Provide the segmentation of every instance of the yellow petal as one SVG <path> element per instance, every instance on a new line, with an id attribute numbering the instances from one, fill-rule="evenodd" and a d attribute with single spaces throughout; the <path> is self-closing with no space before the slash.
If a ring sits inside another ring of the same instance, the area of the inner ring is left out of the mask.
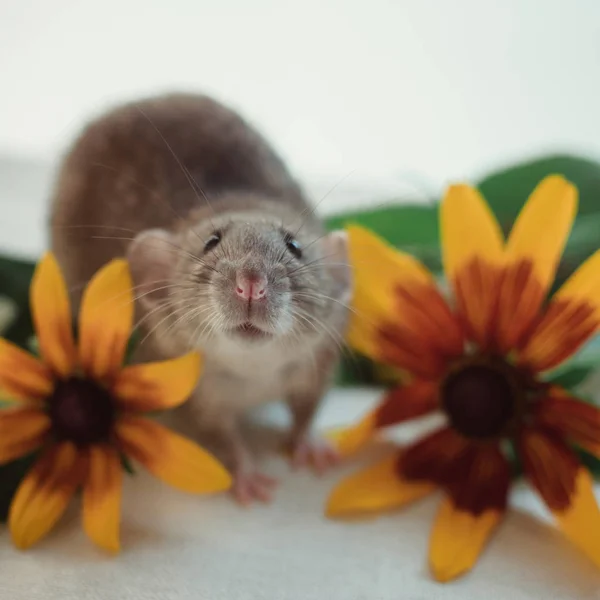
<path id="1" fill-rule="evenodd" d="M 139 462 L 155 476 L 170 485 L 183 491 L 198 494 L 219 492 L 229 489 L 232 483 L 230 474 L 213 456 L 188 439 L 173 432 L 159 424 L 144 418 L 132 417 L 123 417 L 116 425 L 116 433 L 125 453 L 135 460 Z"/>
<path id="2" fill-rule="evenodd" d="M 584 262 L 553 297 L 543 317 L 532 333 L 528 342 L 520 353 L 519 361 L 533 369 L 542 371 L 556 367 L 569 358 L 598 331 L 600 324 L 600 250 Z"/>
<path id="3" fill-rule="evenodd" d="M 363 417 L 355 424 L 351 426 L 328 432 L 327 435 L 328 440 L 334 445 L 338 453 L 342 456 L 349 456 L 357 452 L 368 444 L 373 437 L 376 427 L 376 410 L 367 414 Z"/>
<path id="4" fill-rule="evenodd" d="M 593 481 L 587 470 L 580 468 L 575 481 L 575 489 L 569 507 L 564 511 L 554 511 L 554 515 L 562 531 L 568 539 L 589 556 L 596 565 L 600 568 L 600 511 L 594 493 Z"/>
<path id="5" fill-rule="evenodd" d="M 372 357 L 377 354 L 377 345 L 374 339 L 374 328 L 380 321 L 388 319 L 395 320 L 395 286 L 400 282 L 408 281 L 414 283 L 432 285 L 433 280 L 428 270 L 418 261 L 409 255 L 398 251 L 370 231 L 358 226 L 349 226 L 347 229 L 349 237 L 350 260 L 353 267 L 354 285 L 353 313 L 348 334 L 349 345 L 367 356 Z"/>
<path id="6" fill-rule="evenodd" d="M 11 503 L 8 522 L 14 545 L 20 549 L 27 549 L 43 538 L 53 527 L 63 514 L 81 479 L 81 471 L 76 449 L 73 444 L 65 442 L 47 451 L 22 481 Z"/>
<path id="7" fill-rule="evenodd" d="M 428 483 L 407 481 L 400 476 L 398 466 L 399 454 L 395 454 L 381 462 L 343 480 L 335 487 L 327 502 L 326 513 L 328 517 L 345 517 L 387 510 L 400 507 L 421 498 L 433 491 L 436 487 Z"/>
<path id="8" fill-rule="evenodd" d="M 53 254 L 47 252 L 37 265 L 30 286 L 30 302 L 32 314 L 41 354 L 45 362 L 59 375 L 64 378 L 71 374 L 76 364 L 76 349 L 73 334 L 73 323 L 68 291 L 59 266 Z"/>
<path id="9" fill-rule="evenodd" d="M 120 549 L 119 532 L 122 491 L 122 467 L 119 454 L 114 448 L 97 446 L 88 449 L 88 472 L 83 491 L 83 517 L 84 529 L 91 540 L 101 548 L 111 553 L 118 553 Z"/>
<path id="10" fill-rule="evenodd" d="M 440 213 L 440 225 L 443 257 L 445 272 L 454 289 L 457 306 L 467 336 L 484 350 L 493 343 L 497 301 L 497 291 L 502 273 L 504 240 L 502 233 L 497 221 L 486 202 L 477 190 L 467 185 L 452 185 L 443 200 Z"/>
<path id="11" fill-rule="evenodd" d="M 114 260 L 97 272 L 88 285 L 83 296 L 79 322 L 80 334 L 80 355 L 81 365 L 89 376 L 101 380 L 113 377 L 118 371 L 122 364 L 133 321 L 134 303 L 131 278 L 128 265 L 125 260 Z"/>
<path id="12" fill-rule="evenodd" d="M 40 410 L 33 408 L 17 408 L 0 411 L 0 465 L 25 455 L 39 447 L 42 443 L 50 428 L 51 423 L 49 417 Z"/>
<path id="13" fill-rule="evenodd" d="M 188 398 L 195 387 L 200 376 L 202 363 L 200 356 L 196 351 L 181 357 L 161 362 L 135 365 L 123 369 L 118 375 L 113 388 L 114 393 L 123 408 L 134 411 L 147 412 L 172 408 L 181 404 Z"/>
<path id="14" fill-rule="evenodd" d="M 502 232 L 494 215 L 478 190 L 467 185 L 462 184 L 450 186 L 441 204 L 440 217 L 441 239 L 445 272 L 449 280 L 454 281 L 458 273 L 470 264 L 477 258 L 493 265 L 501 265 L 504 242 Z"/>
<path id="15" fill-rule="evenodd" d="M 491 535 L 494 531 L 504 515 L 497 510 L 489 509 L 477 515 L 457 508 L 450 498 L 446 498 L 442 503 L 435 522 L 430 542 L 430 566 L 435 579 L 441 582 L 447 582 L 456 578 L 470 570 L 475 564 Z"/>
<path id="16" fill-rule="evenodd" d="M 532 326 L 538 318 L 539 311 L 546 297 L 553 280 L 576 213 L 577 203 L 577 189 L 560 176 L 550 176 L 543 180 L 534 191 L 525 205 L 515 223 L 506 247 L 506 266 L 502 284 L 498 292 L 497 351 L 503 354 L 522 346 L 526 341 Z"/>
<path id="17" fill-rule="evenodd" d="M 51 372 L 45 365 L 29 354 L 10 342 L 0 338 L 0 389 L 3 395 L 16 400 L 30 400 L 41 399 L 49 395 L 53 388 L 53 381 Z"/>
<path id="18" fill-rule="evenodd" d="M 524 206 L 512 229 L 506 248 L 508 261 L 514 263 L 529 261 L 533 265 L 535 277 L 544 290 L 548 290 L 554 279 L 555 273 L 576 215 L 578 194 L 576 187 L 561 176 L 556 175 L 547 177 L 537 186 Z"/>

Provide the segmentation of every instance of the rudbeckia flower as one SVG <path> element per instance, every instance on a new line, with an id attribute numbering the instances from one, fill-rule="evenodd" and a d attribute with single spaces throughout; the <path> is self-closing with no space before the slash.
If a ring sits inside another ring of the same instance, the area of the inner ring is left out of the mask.
<path id="1" fill-rule="evenodd" d="M 128 266 L 124 260 L 113 261 L 98 272 L 85 289 L 78 323 L 79 341 L 74 338 L 67 289 L 55 258 L 48 253 L 37 266 L 30 286 L 30 303 L 41 355 L 40 360 L 0 338 L 0 389 L 15 402 L 11 407 L 0 412 L 0 464 L 39 450 L 39 456 L 15 493 L 9 512 L 9 528 L 15 545 L 21 549 L 28 548 L 47 534 L 63 514 L 77 489 L 82 489 L 83 527 L 93 542 L 109 552 L 118 552 L 123 457 L 131 458 L 168 484 L 191 493 L 217 492 L 230 487 L 230 476 L 214 458 L 191 441 L 144 417 L 142 413 L 172 408 L 184 402 L 197 382 L 201 369 L 201 358 L 195 353 L 162 362 L 122 366 L 133 323 L 133 295 Z"/>
<path id="2" fill-rule="evenodd" d="M 355 226 L 349 228 L 351 258 L 355 272 L 355 310 L 349 334 L 350 345 L 378 362 L 396 367 L 411 375 L 407 383 L 389 391 L 378 406 L 354 426 L 337 433 L 339 451 L 348 454 L 358 449 L 384 428 L 437 411 L 447 417 L 444 426 L 381 462 L 341 482 L 328 499 L 327 514 L 333 517 L 397 508 L 441 488 L 445 494 L 430 539 L 430 564 L 435 578 L 444 582 L 469 571 L 504 515 L 512 476 L 507 451 L 515 449 L 528 480 L 548 506 L 562 532 L 600 566 L 600 516 L 589 472 L 579 463 L 573 444 L 600 458 L 600 410 L 544 380 L 543 375 L 562 364 L 599 330 L 600 320 L 600 251 L 589 258 L 550 300 L 546 300 L 577 210 L 577 189 L 560 176 L 549 176 L 538 185 L 522 210 L 506 243 L 496 220 L 477 190 L 463 184 L 450 187 L 441 206 L 440 218 L 444 268 L 454 299 L 448 303 L 438 290 L 431 274 L 416 259 L 397 251 L 366 230 Z"/>

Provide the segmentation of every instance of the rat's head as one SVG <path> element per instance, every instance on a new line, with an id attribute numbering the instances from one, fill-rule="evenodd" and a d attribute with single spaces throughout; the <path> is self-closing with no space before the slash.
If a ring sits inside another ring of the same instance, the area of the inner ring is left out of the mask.
<path id="1" fill-rule="evenodd" d="M 316 227 L 285 227 L 279 217 L 248 213 L 203 220 L 200 224 L 179 233 L 153 230 L 142 233 L 130 247 L 129 258 L 143 312 L 155 311 L 171 332 L 187 339 L 192 346 L 202 346 L 218 335 L 240 343 L 255 344 L 281 339 L 299 343 L 307 336 L 332 336 L 345 322 L 346 306 L 350 299 L 351 277 L 348 263 L 346 234 L 340 231 L 325 234 Z"/>

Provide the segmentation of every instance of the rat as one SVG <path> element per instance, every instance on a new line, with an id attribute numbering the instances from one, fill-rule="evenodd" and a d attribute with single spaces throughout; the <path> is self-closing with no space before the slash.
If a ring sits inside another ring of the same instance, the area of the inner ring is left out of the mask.
<path id="1" fill-rule="evenodd" d="M 76 315 L 84 286 L 98 269 L 115 257 L 127 257 L 134 285 L 137 323 L 143 337 L 135 360 L 163 360 L 199 349 L 204 359 L 203 375 L 185 406 L 186 420 L 199 438 L 213 444 L 216 456 L 232 471 L 234 496 L 241 502 L 270 501 L 276 481 L 259 470 L 240 427 L 241 418 L 251 408 L 271 400 L 285 400 L 290 410 L 289 448 L 293 464 L 323 470 L 337 461 L 332 447 L 310 434 L 313 419 L 334 374 L 348 321 L 352 282 L 345 231 L 327 232 L 301 188 L 281 159 L 257 130 L 232 109 L 207 96 L 181 93 L 152 97 L 118 106 L 90 121 L 67 152 L 58 173 L 50 211 L 51 247 L 61 266 L 71 295 L 73 311 Z"/>

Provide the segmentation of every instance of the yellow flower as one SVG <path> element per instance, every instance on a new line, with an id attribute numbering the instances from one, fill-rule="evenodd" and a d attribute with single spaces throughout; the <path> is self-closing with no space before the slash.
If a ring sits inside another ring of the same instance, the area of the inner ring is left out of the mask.
<path id="1" fill-rule="evenodd" d="M 349 229 L 351 257 L 356 277 L 355 313 L 349 336 L 352 346 L 375 360 L 405 370 L 413 376 L 407 385 L 390 390 L 376 409 L 337 436 L 338 449 L 347 454 L 357 450 L 383 428 L 436 411 L 446 414 L 447 425 L 376 465 L 341 482 L 329 498 L 327 514 L 334 517 L 399 507 L 440 488 L 446 492 L 430 540 L 430 563 L 434 576 L 441 581 L 453 579 L 471 568 L 505 513 L 511 478 L 505 445 L 513 443 L 529 480 L 545 502 L 565 535 L 600 565 L 600 512 L 594 497 L 592 479 L 568 444 L 573 443 L 600 458 L 600 410 L 541 380 L 540 375 L 560 365 L 597 332 L 600 325 L 600 251 L 588 259 L 546 305 L 546 298 L 576 213 L 577 190 L 560 176 L 543 179 L 525 205 L 506 243 L 487 204 L 475 189 L 464 185 L 451 186 L 442 203 L 440 217 L 445 272 L 455 295 L 451 307 L 438 291 L 430 273 L 414 258 L 396 251 L 364 229 L 353 227 Z"/>
<path id="2" fill-rule="evenodd" d="M 15 401 L 15 406 L 0 412 L 0 463 L 5 463 L 41 448 L 40 457 L 20 485 L 12 501 L 9 514 L 9 528 L 15 545 L 21 549 L 28 548 L 47 534 L 63 514 L 72 496 L 81 487 L 83 491 L 83 525 L 88 536 L 99 546 L 110 552 L 119 552 L 119 527 L 122 486 L 122 456 L 131 457 L 168 484 L 190 493 L 209 493 L 227 489 L 231 483 L 229 474 L 214 458 L 189 440 L 140 415 L 145 412 L 169 409 L 182 403 L 194 388 L 201 371 L 201 359 L 195 352 L 174 360 L 122 367 L 133 319 L 133 296 L 128 266 L 124 260 L 113 261 L 98 272 L 85 290 L 78 324 L 79 344 L 75 343 L 71 323 L 71 313 L 67 290 L 58 265 L 52 254 L 47 254 L 37 266 L 30 288 L 31 309 L 43 362 L 0 338 L 0 389 Z"/>

